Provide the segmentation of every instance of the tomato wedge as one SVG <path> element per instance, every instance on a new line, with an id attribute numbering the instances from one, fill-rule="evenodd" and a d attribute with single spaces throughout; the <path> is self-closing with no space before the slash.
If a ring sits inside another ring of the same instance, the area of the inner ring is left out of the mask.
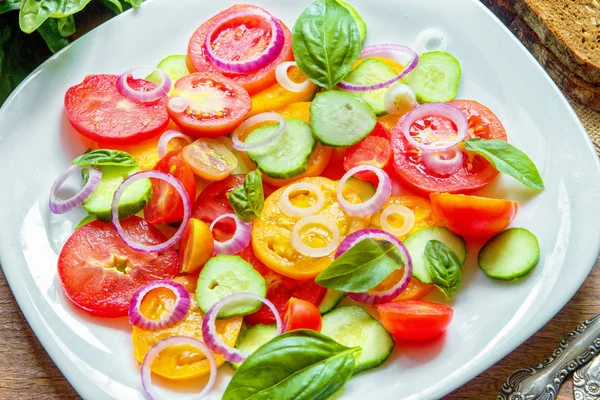
<path id="1" fill-rule="evenodd" d="M 322 319 L 318 308 L 313 304 L 304 300 L 299 299 L 292 297 L 287 303 L 284 312 L 284 319 L 283 323 L 285 332 L 301 329 L 308 329 L 320 332 L 322 327 Z"/>
<path id="2" fill-rule="evenodd" d="M 207 138 L 201 138 L 183 148 L 181 155 L 183 159 L 190 167 L 196 175 L 203 179 L 211 181 L 218 181 L 227 178 L 234 171 L 238 164 L 238 159 L 226 145 L 215 139 Z"/>
<path id="3" fill-rule="evenodd" d="M 394 155 L 394 166 L 400 178 L 405 184 L 418 193 L 425 195 L 432 192 L 468 193 L 486 186 L 498 175 L 498 171 L 487 161 L 481 156 L 466 152 L 461 170 L 449 176 L 441 176 L 428 171 L 422 163 L 420 150 L 412 147 L 404 137 L 401 126 L 403 119 L 402 117 L 392 132 L 392 143 Z M 505 129 L 500 121 L 491 110 L 477 102 L 466 100 L 457 100 L 449 103 L 458 107 L 466 114 L 469 124 L 467 139 L 477 138 L 507 140 Z M 427 130 L 439 136 L 455 135 L 456 128 L 449 119 L 438 117 L 428 117 L 416 121 L 411 128 L 411 132 L 416 133 L 420 130 Z"/>
<path id="4" fill-rule="evenodd" d="M 102 74 L 86 76 L 82 83 L 71 87 L 67 90 L 64 99 L 64 104 L 67 116 L 73 127 L 83 135 L 95 141 L 119 144 L 129 144 L 153 137 L 163 131 L 169 123 L 169 117 L 165 109 L 165 100 L 162 99 L 151 103 L 141 103 L 135 102 L 120 94 L 116 86 L 119 75 L 111 75 Z M 145 80 L 129 78 L 128 82 L 133 89 L 143 91 L 153 89 L 155 85 Z"/>
<path id="5" fill-rule="evenodd" d="M 452 319 L 454 311 L 453 309 L 443 304 L 424 301 L 411 300 L 409 301 L 387 303 L 376 306 L 382 323 L 386 329 L 395 339 L 413 341 L 424 341 L 433 339 L 439 336 L 446 330 Z"/>
<path id="6" fill-rule="evenodd" d="M 133 250 L 120 239 L 112 223 L 95 220 L 85 225 L 74 232 L 64 245 L 58 259 L 58 274 L 67 297 L 78 307 L 96 316 L 111 318 L 127 316 L 130 301 L 135 291 L 151 281 L 173 278 L 180 269 L 180 262 L 176 251 L 172 248 L 157 253 L 146 253 Z M 159 244 L 166 240 L 163 234 L 143 219 L 133 216 L 121 221 L 123 229 L 135 241 L 149 245 Z"/>
<path id="7" fill-rule="evenodd" d="M 271 32 L 267 24 L 258 17 L 234 18 L 228 23 L 221 26 L 212 39 L 211 45 L 215 48 L 219 48 L 217 54 L 224 59 L 233 60 L 251 59 L 262 52 L 269 44 L 271 40 Z M 259 7 L 248 5 L 234 5 L 211 18 L 201 25 L 193 34 L 188 45 L 188 56 L 192 65 L 196 71 L 217 72 L 222 73 L 207 58 L 204 51 L 204 46 L 208 32 L 223 20 L 237 13 L 249 10 L 256 10 L 267 11 Z M 275 74 L 276 66 L 285 61 L 293 60 L 292 45 L 292 35 L 288 28 L 280 21 L 284 33 L 285 41 L 282 49 L 278 57 L 262 69 L 248 74 L 223 74 L 244 87 L 250 94 L 254 94 L 269 87 L 276 82 Z"/>
<path id="8" fill-rule="evenodd" d="M 211 137 L 225 135 L 239 125 L 251 108 L 251 102 L 248 93 L 237 83 L 217 73 L 201 72 L 187 75 L 179 79 L 175 84 L 174 88 L 168 100 L 170 105 L 174 98 L 183 98 L 187 105 L 184 112 L 167 105 L 168 114 L 178 126 L 188 134 L 198 137 Z"/>

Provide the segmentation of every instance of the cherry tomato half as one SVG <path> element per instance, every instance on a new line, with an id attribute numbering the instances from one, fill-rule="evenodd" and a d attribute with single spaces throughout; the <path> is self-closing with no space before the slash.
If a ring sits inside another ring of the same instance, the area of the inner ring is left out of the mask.
<path id="1" fill-rule="evenodd" d="M 236 168 L 238 164 L 238 159 L 226 145 L 217 140 L 209 138 L 201 138 L 183 148 L 181 155 L 182 158 L 197 176 L 203 179 L 211 181 L 218 181 L 227 178 Z"/>
<path id="2" fill-rule="evenodd" d="M 212 255 L 214 248 L 214 241 L 213 236 L 207 223 L 195 218 L 190 218 L 189 225 L 179 243 L 179 253 L 182 260 L 182 272 L 191 273 L 199 271 Z"/>
<path id="3" fill-rule="evenodd" d="M 395 339 L 411 341 L 424 341 L 433 339 L 441 335 L 446 330 L 450 323 L 454 313 L 453 309 L 443 304 L 424 301 L 411 300 L 409 301 L 387 303 L 376 306 L 382 323 L 386 329 Z"/>
<path id="4" fill-rule="evenodd" d="M 301 329 L 308 329 L 320 332 L 322 327 L 322 319 L 320 313 L 315 305 L 305 300 L 298 299 L 291 297 L 287 304 L 284 311 L 284 318 L 283 323 L 285 332 Z"/>

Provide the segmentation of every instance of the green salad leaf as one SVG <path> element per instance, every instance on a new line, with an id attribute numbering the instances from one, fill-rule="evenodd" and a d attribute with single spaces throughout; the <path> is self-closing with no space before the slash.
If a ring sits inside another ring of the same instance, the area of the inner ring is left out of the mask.
<path id="1" fill-rule="evenodd" d="M 39 33 L 45 41 L 48 47 L 53 53 L 58 51 L 69 44 L 69 40 L 64 37 L 61 33 L 60 23 L 61 19 L 49 18 L 41 24 L 38 28 Z M 65 27 L 68 29 L 70 27 Z"/>
<path id="2" fill-rule="evenodd" d="M 20 0 L 0 0 L 0 14 L 15 10 L 19 10 L 21 5 L 21 4 Z"/>
<path id="3" fill-rule="evenodd" d="M 235 213 L 242 221 L 251 222 L 261 215 L 264 205 L 264 195 L 261 172 L 259 170 L 255 170 L 248 173 L 245 178 L 243 186 L 236 188 L 228 194 L 228 199 Z"/>
<path id="4" fill-rule="evenodd" d="M 73 164 L 79 166 L 116 166 L 129 167 L 136 166 L 137 164 L 134 158 L 128 153 L 119 150 L 101 149 L 90 151 L 83 154 L 72 161 Z"/>
<path id="5" fill-rule="evenodd" d="M 434 240 L 430 240 L 426 245 L 424 253 L 425 257 L 425 265 L 434 285 L 443 292 L 446 298 L 450 299 L 454 297 L 461 285 L 461 263 L 456 254 L 450 248 L 440 241 Z"/>

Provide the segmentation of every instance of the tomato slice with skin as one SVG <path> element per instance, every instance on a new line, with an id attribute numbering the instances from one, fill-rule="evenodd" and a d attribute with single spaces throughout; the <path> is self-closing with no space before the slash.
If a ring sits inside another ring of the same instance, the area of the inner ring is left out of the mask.
<path id="1" fill-rule="evenodd" d="M 148 283 L 157 280 L 173 278 L 180 270 L 180 261 L 176 251 L 172 248 L 157 253 L 146 253 L 133 250 L 120 239 L 112 223 L 97 220 L 89 223 L 75 231 L 64 245 L 58 259 L 58 274 L 67 297 L 79 308 L 95 316 L 110 318 L 127 316 L 131 298 L 136 290 Z M 148 245 L 155 245 L 167 240 L 160 231 L 136 215 L 121 221 L 123 229 L 133 240 Z"/>
<path id="2" fill-rule="evenodd" d="M 292 297 L 287 303 L 284 312 L 283 323 L 285 332 L 301 329 L 307 329 L 320 332 L 322 327 L 322 318 L 318 309 L 314 304 L 303 300 Z"/>
<path id="3" fill-rule="evenodd" d="M 278 57 L 266 66 L 257 71 L 246 74 L 235 74 L 225 73 L 214 66 L 207 58 L 204 50 L 205 42 L 208 33 L 216 24 L 236 13 L 251 10 L 267 11 L 259 7 L 250 5 L 235 5 L 214 16 L 201 25 L 193 34 L 188 44 L 188 56 L 195 71 L 219 72 L 241 85 L 251 94 L 257 93 L 276 83 L 275 72 L 278 65 L 285 61 L 293 61 L 292 44 L 292 34 L 284 23 L 280 21 L 284 35 L 284 45 Z M 252 59 L 269 45 L 271 38 L 270 28 L 266 28 L 264 22 L 253 18 L 236 19 L 220 28 L 216 35 L 211 38 L 211 44 L 215 47 L 219 46 L 218 55 L 228 60 Z"/>
<path id="4" fill-rule="evenodd" d="M 82 83 L 71 87 L 65 92 L 64 103 L 66 114 L 72 126 L 81 134 L 95 141 L 117 144 L 132 144 L 152 137 L 164 131 L 169 122 L 169 117 L 165 109 L 165 100 L 161 99 L 151 103 L 141 103 L 133 101 L 119 93 L 116 86 L 119 75 L 98 74 L 86 76 Z M 129 78 L 128 82 L 134 90 L 147 91 L 156 87 L 153 83 L 140 79 Z"/>
<path id="5" fill-rule="evenodd" d="M 238 164 L 238 159 L 229 149 L 226 145 L 214 139 L 208 138 L 201 138 L 183 148 L 181 155 L 183 159 L 196 175 L 203 179 L 211 181 L 218 181 L 227 178 L 234 171 Z"/>
<path id="6" fill-rule="evenodd" d="M 465 151 L 465 155 L 462 168 L 452 175 L 442 176 L 429 172 L 421 162 L 421 151 L 411 146 L 403 135 L 401 126 L 404 117 L 399 120 L 392 133 L 392 142 L 394 157 L 394 167 L 403 183 L 419 194 L 426 195 L 433 192 L 468 193 L 486 186 L 498 175 L 498 171 L 486 160 L 481 156 Z M 467 116 L 469 126 L 466 139 L 477 138 L 507 140 L 506 132 L 500 121 L 491 110 L 479 103 L 468 100 L 456 100 L 449 103 L 461 109 Z M 427 130 L 429 134 L 440 137 L 456 135 L 456 128 L 448 119 L 439 117 L 428 117 L 416 121 L 411 128 L 411 133 L 416 134 L 420 131 Z"/>
<path id="7" fill-rule="evenodd" d="M 424 301 L 410 300 L 409 301 L 393 302 L 378 305 L 377 308 L 381 321 L 384 326 L 396 340 L 417 341 L 425 341 L 435 339 L 444 333 L 451 321 L 454 313 L 453 309 L 443 304 Z"/>
<path id="8" fill-rule="evenodd" d="M 170 107 L 166 107 L 168 114 L 172 119 L 184 132 L 196 137 L 212 137 L 226 135 L 240 124 L 251 108 L 251 100 L 246 90 L 234 81 L 216 73 L 204 72 L 198 72 L 184 76 L 177 81 L 167 102 L 176 97 L 183 97 L 187 102 L 187 108 L 183 111 L 176 112 Z"/>
<path id="9" fill-rule="evenodd" d="M 144 210 L 144 217 L 150 224 L 170 223 L 181 221 L 183 217 L 183 201 L 179 193 L 175 190 L 173 186 L 165 181 L 151 178 L 152 188 L 152 196 Z M 195 198 L 196 192 L 196 181 L 193 172 L 179 156 L 179 149 L 166 154 L 155 166 L 154 169 L 172 175 L 182 183 L 191 201 Z"/>
<path id="10" fill-rule="evenodd" d="M 376 136 L 368 136 L 360 142 L 346 149 L 343 165 L 345 170 L 348 171 L 353 168 L 362 165 L 372 165 L 384 169 L 390 161 L 392 156 L 392 150 L 390 142 L 388 139 Z M 375 173 L 368 171 L 362 171 L 354 175 L 356 178 L 367 181 L 376 186 L 379 181 Z"/>
<path id="11" fill-rule="evenodd" d="M 212 255 L 214 248 L 214 239 L 209 227 L 205 222 L 195 218 L 190 218 L 189 224 L 184 234 L 179 242 L 179 253 L 182 260 L 182 272 L 189 273 L 193 273 L 200 270 Z"/>
<path id="12" fill-rule="evenodd" d="M 419 300 L 423 298 L 433 291 L 435 286 L 431 284 L 427 284 L 420 282 L 417 278 L 411 277 L 408 287 L 397 297 L 392 301 L 399 302 L 409 300 Z"/>

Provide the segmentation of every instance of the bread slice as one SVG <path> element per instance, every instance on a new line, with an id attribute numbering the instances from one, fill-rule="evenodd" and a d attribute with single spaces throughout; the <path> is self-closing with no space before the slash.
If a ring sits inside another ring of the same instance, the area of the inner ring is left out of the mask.
<path id="1" fill-rule="evenodd" d="M 600 84 L 600 0 L 507 0 L 514 2 L 514 8 L 516 12 L 533 30 L 545 46 L 549 48 L 568 69 L 590 83 Z"/>
<path id="2" fill-rule="evenodd" d="M 514 0 L 481 0 L 482 3 L 488 8 L 508 27 L 516 17 L 513 4 Z"/>

